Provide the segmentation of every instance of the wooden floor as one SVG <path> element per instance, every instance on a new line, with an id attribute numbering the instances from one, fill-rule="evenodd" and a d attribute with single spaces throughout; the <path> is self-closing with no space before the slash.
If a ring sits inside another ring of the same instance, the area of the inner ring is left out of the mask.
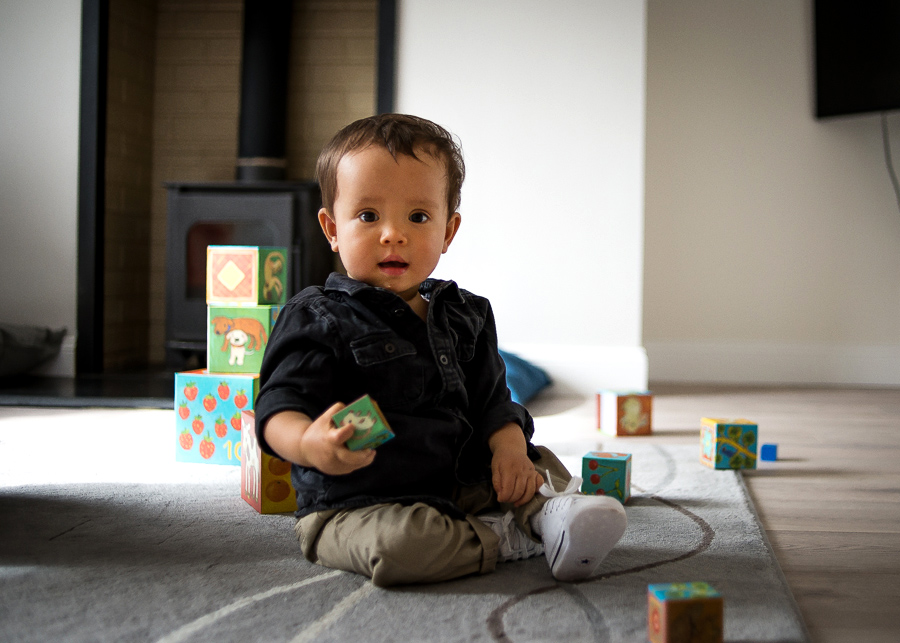
<path id="1" fill-rule="evenodd" d="M 900 641 L 900 480 L 900 390 L 760 389 L 661 385 L 654 386 L 654 434 L 673 441 L 697 438 L 700 417 L 744 417 L 759 423 L 760 443 L 778 443 L 778 462 L 760 464 L 760 468 L 744 475 L 764 527 L 815 643 L 875 643 Z"/>

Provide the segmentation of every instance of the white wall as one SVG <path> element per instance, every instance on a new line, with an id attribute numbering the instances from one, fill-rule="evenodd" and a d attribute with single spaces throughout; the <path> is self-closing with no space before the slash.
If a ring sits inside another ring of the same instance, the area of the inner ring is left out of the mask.
<path id="1" fill-rule="evenodd" d="M 885 166 L 879 116 L 870 115 L 818 121 L 813 117 L 812 12 L 810 0 L 758 0 L 747 2 L 649 0 L 648 9 L 645 287 L 644 291 L 644 337 L 653 381 L 777 382 L 900 385 L 900 210 Z M 889 116 L 895 164 L 900 168 L 900 114 Z"/>
<path id="2" fill-rule="evenodd" d="M 73 374 L 76 325 L 76 295 L 78 135 L 81 13 L 80 0 L 31 0 L 0 2 L 0 138 L 0 322 L 69 329 L 60 357 L 44 371 L 49 374 Z"/>
<path id="3" fill-rule="evenodd" d="M 646 356 L 641 345 L 643 205 L 645 3 L 589 0 L 552 3 L 541 0 L 454 0 L 402 0 L 399 4 L 397 109 L 439 122 L 460 137 L 468 167 L 463 191 L 461 231 L 434 276 L 455 279 L 462 287 L 492 299 L 501 345 L 547 368 L 559 387 L 592 392 L 602 387 L 643 388 L 647 385 Z"/>

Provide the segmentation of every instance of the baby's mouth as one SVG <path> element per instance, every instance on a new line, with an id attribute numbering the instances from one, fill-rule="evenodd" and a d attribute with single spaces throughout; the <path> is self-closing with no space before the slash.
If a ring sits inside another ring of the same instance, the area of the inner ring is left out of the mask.
<path id="1" fill-rule="evenodd" d="M 378 266 L 383 269 L 390 270 L 401 270 L 406 268 L 410 265 L 398 256 L 388 256 L 382 261 L 378 263 Z"/>
<path id="2" fill-rule="evenodd" d="M 383 275 L 390 277 L 398 277 L 405 274 L 409 266 L 409 264 L 398 257 L 389 257 L 385 260 L 378 263 L 379 269 Z"/>

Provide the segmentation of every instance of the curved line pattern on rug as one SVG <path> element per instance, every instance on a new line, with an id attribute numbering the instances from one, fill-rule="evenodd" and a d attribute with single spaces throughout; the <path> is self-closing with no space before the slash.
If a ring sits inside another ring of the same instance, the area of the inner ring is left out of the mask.
<path id="1" fill-rule="evenodd" d="M 685 515 L 699 526 L 702 536 L 700 544 L 689 551 L 672 558 L 613 572 L 575 583 L 555 583 L 534 589 L 511 598 L 493 610 L 486 620 L 487 630 L 496 642 L 513 643 L 505 631 L 504 616 L 514 606 L 529 598 L 556 589 L 564 590 L 582 610 L 591 625 L 597 641 L 607 640 L 603 634 L 607 628 L 602 614 L 576 586 L 580 584 L 601 581 L 605 579 L 640 572 L 695 556 L 708 549 L 715 536 L 715 531 L 704 519 L 676 503 L 654 494 L 664 489 L 675 479 L 677 465 L 673 457 L 663 448 L 653 445 L 666 464 L 666 473 L 652 491 L 648 492 L 634 484 L 634 488 L 649 495 L 632 499 L 638 501 L 649 500 L 658 502 Z M 157 643 L 175 643 L 183 641 L 201 629 L 233 613 L 274 595 L 289 592 L 339 575 L 344 572 L 335 570 L 291 584 L 278 587 L 241 599 L 198 618 L 163 637 Z M 374 587 L 364 585 L 333 607 L 310 628 L 300 632 L 294 641 L 307 641 L 310 634 L 318 635 L 336 620 L 338 616 L 368 596 Z"/>
<path id="2" fill-rule="evenodd" d="M 177 643 L 185 640 L 215 622 L 233 613 L 273 596 L 295 590 L 311 584 L 330 579 L 345 573 L 339 570 L 334 570 L 294 583 L 273 588 L 251 596 L 242 598 L 217 610 L 206 614 L 180 627 L 157 641 L 157 643 Z"/>
<path id="3" fill-rule="evenodd" d="M 715 537 L 715 531 L 704 519 L 674 502 L 652 494 L 646 499 L 656 501 L 685 515 L 699 526 L 702 537 L 700 543 L 689 551 L 672 558 L 622 570 L 607 573 L 597 577 L 571 584 L 556 583 L 552 585 L 540 587 L 525 593 L 512 597 L 496 608 L 488 617 L 486 621 L 487 628 L 494 640 L 503 643 L 512 643 L 512 639 L 506 634 L 503 620 L 507 611 L 527 598 L 559 588 L 572 595 L 578 605 L 584 610 L 589 622 L 603 621 L 602 614 L 573 586 L 579 584 L 597 582 L 614 577 L 637 573 L 690 558 L 707 550 Z M 575 591 L 581 598 L 575 597 Z M 590 605 L 591 609 L 585 607 Z"/>

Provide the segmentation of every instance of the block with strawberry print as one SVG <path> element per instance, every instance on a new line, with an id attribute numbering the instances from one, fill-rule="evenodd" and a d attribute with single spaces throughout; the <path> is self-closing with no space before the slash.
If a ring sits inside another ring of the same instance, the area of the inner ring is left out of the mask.
<path id="1" fill-rule="evenodd" d="M 266 514 L 292 512 L 297 510 L 296 495 L 291 482 L 291 463 L 264 453 L 259 447 L 255 431 L 255 412 L 247 409 L 241 413 L 242 440 L 241 479 L 241 497 L 259 513 Z"/>
<path id="2" fill-rule="evenodd" d="M 587 495 L 606 495 L 615 498 L 624 504 L 630 499 L 632 454 L 592 451 L 583 456 L 582 464 L 582 483 L 581 492 Z"/>
<path id="3" fill-rule="evenodd" d="M 279 313 L 283 306 L 275 305 L 252 306 L 246 307 L 209 305 L 208 310 L 207 341 L 207 368 L 210 372 L 231 373 L 258 373 L 261 368 L 262 360 L 269 336 Z"/>
<path id="4" fill-rule="evenodd" d="M 240 305 L 285 304 L 288 287 L 288 255 L 286 247 L 240 246 L 224 246 L 212 245 L 207 248 L 207 304 Z"/>
<path id="5" fill-rule="evenodd" d="M 206 369 L 175 373 L 176 444 L 176 461 L 219 464 L 240 465 L 241 451 L 241 435 L 240 412 L 244 409 L 252 409 L 258 389 L 258 374 L 233 374 L 211 373 Z"/>

